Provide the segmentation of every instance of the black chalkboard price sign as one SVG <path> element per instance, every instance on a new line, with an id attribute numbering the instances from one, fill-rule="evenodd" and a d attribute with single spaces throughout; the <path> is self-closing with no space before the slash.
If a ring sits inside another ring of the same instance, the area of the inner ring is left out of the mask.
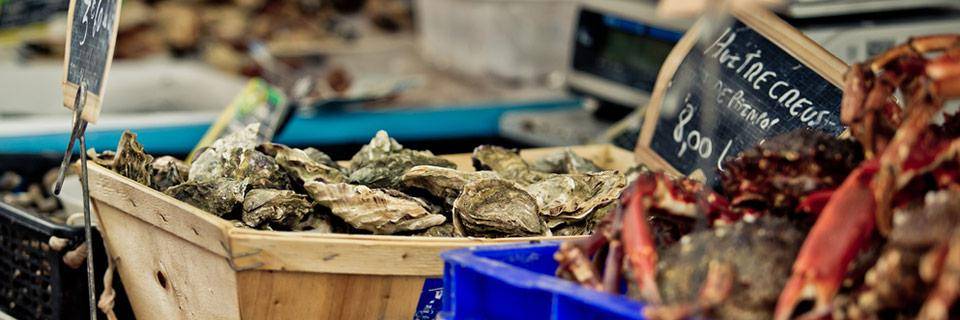
<path id="1" fill-rule="evenodd" d="M 87 93 L 83 109 L 83 119 L 89 122 L 96 122 L 98 117 L 108 71 L 111 65 L 119 20 L 120 0 L 71 0 L 68 12 L 68 28 L 65 55 L 63 86 L 64 105 L 69 109 L 73 109 L 78 87 L 83 84 Z"/>
<path id="2" fill-rule="evenodd" d="M 661 69 L 656 86 L 647 109 L 636 150 L 639 159 L 656 167 L 677 174 L 699 176 L 712 183 L 716 181 L 725 161 L 768 138 L 800 128 L 807 127 L 839 136 L 845 129 L 839 122 L 842 74 L 847 69 L 845 64 L 765 9 L 742 6 L 731 8 L 729 17 L 721 20 L 700 20 L 675 47 Z"/>

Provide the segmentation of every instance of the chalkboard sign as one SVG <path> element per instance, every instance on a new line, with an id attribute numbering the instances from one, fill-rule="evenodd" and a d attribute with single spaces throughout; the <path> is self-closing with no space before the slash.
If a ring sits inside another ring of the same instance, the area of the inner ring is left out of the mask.
<path id="1" fill-rule="evenodd" d="M 65 56 L 65 69 L 63 83 L 64 104 L 67 108 L 74 109 L 73 105 L 79 84 L 83 84 L 87 92 L 83 113 L 83 118 L 89 122 L 96 122 L 99 113 L 108 71 L 112 60 L 119 20 L 120 0 L 71 0 L 68 12 L 68 29 Z"/>
<path id="2" fill-rule="evenodd" d="M 637 148 L 638 157 L 657 167 L 678 174 L 699 176 L 712 183 L 716 181 L 723 162 L 768 138 L 803 127 L 811 128 L 839 136 L 845 129 L 839 121 L 839 108 L 842 95 L 840 84 L 846 65 L 768 11 L 757 8 L 740 7 L 731 9 L 731 15 L 719 23 L 702 20 L 686 34 L 665 62 L 646 113 Z"/>

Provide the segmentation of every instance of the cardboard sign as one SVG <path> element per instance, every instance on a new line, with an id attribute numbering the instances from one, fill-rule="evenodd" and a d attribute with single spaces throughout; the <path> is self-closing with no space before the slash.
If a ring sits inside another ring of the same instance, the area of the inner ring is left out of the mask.
<path id="1" fill-rule="evenodd" d="M 699 176 L 712 184 L 723 169 L 723 162 L 768 138 L 805 127 L 837 135 L 846 130 L 839 121 L 840 111 L 842 74 L 847 68 L 845 64 L 765 9 L 741 6 L 732 8 L 730 18 L 717 23 L 701 20 L 680 41 L 665 62 L 646 113 L 636 150 L 639 158 L 659 169 L 676 174 Z"/>
<path id="2" fill-rule="evenodd" d="M 65 55 L 63 86 L 64 105 L 72 110 L 78 87 L 83 84 L 87 92 L 83 113 L 83 119 L 94 124 L 98 118 L 108 72 L 112 61 L 119 21 L 120 5 L 120 0 L 71 0 L 68 12 L 68 28 Z"/>

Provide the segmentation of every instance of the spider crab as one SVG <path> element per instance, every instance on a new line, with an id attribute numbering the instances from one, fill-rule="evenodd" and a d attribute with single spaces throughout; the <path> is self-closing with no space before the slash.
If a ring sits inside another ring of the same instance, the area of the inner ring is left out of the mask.
<path id="1" fill-rule="evenodd" d="M 862 148 L 862 155 L 831 144 L 841 140 L 805 140 L 788 137 L 784 141 L 804 141 L 780 149 L 770 141 L 726 164 L 729 169 L 722 183 L 724 197 L 695 181 L 646 171 L 622 194 L 620 206 L 605 218 L 591 237 L 564 243 L 554 256 L 559 263 L 558 274 L 597 290 L 618 293 L 625 267 L 640 298 L 655 306 L 663 303 L 657 281 L 658 250 L 691 230 L 690 223 L 710 227 L 753 219 L 764 214 L 805 213 L 816 220 L 793 262 L 792 273 L 775 304 L 774 318 L 788 320 L 801 300 L 812 297 L 816 304 L 808 316 L 830 316 L 836 297 L 853 259 L 875 239 L 893 234 L 888 244 L 898 242 L 897 232 L 911 234 L 906 226 L 894 223 L 893 215 L 919 211 L 930 217 L 938 210 L 905 210 L 919 206 L 960 209 L 960 201 L 953 207 L 943 205 L 943 198 L 960 197 L 960 115 L 947 116 L 943 125 L 933 124 L 946 99 L 960 97 L 960 35 L 943 35 L 915 38 L 863 64 L 854 65 L 845 78 L 841 117 Z M 919 315 L 929 318 L 946 318 L 960 291 L 960 221 L 937 237 L 927 236 L 919 274 L 931 284 Z M 671 319 L 693 315 L 722 301 L 731 291 L 729 267 L 711 263 L 699 292 L 698 302 L 677 308 L 658 308 L 677 312 L 657 314 Z M 866 275 L 865 285 L 889 288 L 893 283 L 875 279 L 891 273 L 884 257 L 893 251 L 887 250 Z M 903 109 L 891 97 L 898 90 L 906 100 Z M 959 217 L 958 210 L 939 210 Z"/>
<path id="2" fill-rule="evenodd" d="M 783 216 L 805 199 L 804 194 L 819 190 L 833 190 L 861 159 L 859 153 L 860 145 L 852 141 L 844 141 L 810 130 L 801 130 L 770 139 L 763 144 L 741 154 L 738 158 L 725 163 L 726 171 L 721 180 L 725 196 L 711 190 L 698 181 L 650 171 L 643 172 L 622 195 L 617 209 L 607 215 L 590 237 L 563 243 L 555 256 L 559 264 L 559 275 L 600 291 L 619 293 L 622 275 L 626 267 L 639 298 L 661 308 L 647 308 L 648 316 L 654 318 L 682 318 L 717 306 L 731 295 L 731 289 L 736 276 L 746 276 L 746 270 L 730 270 L 727 262 L 711 263 L 696 302 L 676 301 L 662 301 L 657 279 L 664 266 L 659 265 L 658 251 L 673 245 L 691 233 L 722 227 L 735 230 L 756 231 L 760 229 L 734 225 L 741 220 L 754 221 L 766 215 Z M 777 298 L 773 294 L 770 308 Z M 749 238 L 748 233 L 737 236 Z M 766 174 L 771 171 L 779 173 L 775 175 Z"/>
<path id="3" fill-rule="evenodd" d="M 881 236 L 888 237 L 894 232 L 894 212 L 912 206 L 922 206 L 931 202 L 923 200 L 938 192 L 960 191 L 960 127 L 960 115 L 947 116 L 942 126 L 933 121 L 940 114 L 945 100 L 960 97 L 960 35 L 935 35 L 915 38 L 880 55 L 865 63 L 852 66 L 845 79 L 845 93 L 842 103 L 841 119 L 863 145 L 867 160 L 851 173 L 837 190 L 809 198 L 823 201 L 805 204 L 821 214 L 806 239 L 794 263 L 792 275 L 781 294 L 775 313 L 776 319 L 787 319 L 793 316 L 797 303 L 811 297 L 816 303 L 810 315 L 828 315 L 851 262 L 874 234 L 875 227 Z M 960 289 L 960 228 L 953 228 L 931 249 L 927 275 L 933 287 L 919 311 L 920 318 L 945 319 Z M 891 98 L 898 89 L 905 100 L 901 109 Z M 949 215 L 960 214 L 954 210 Z"/>

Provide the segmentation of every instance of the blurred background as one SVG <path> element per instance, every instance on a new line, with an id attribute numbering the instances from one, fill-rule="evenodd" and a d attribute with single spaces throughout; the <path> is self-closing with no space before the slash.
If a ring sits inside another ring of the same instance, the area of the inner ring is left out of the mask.
<path id="1" fill-rule="evenodd" d="M 654 0 L 622 0 L 123 0 L 115 57 L 107 85 L 101 120 L 88 128 L 88 144 L 98 150 L 113 148 L 123 128 L 139 132 L 146 149 L 153 154 L 186 155 L 228 106 L 267 110 L 263 117 L 276 119 L 276 141 L 298 146 L 315 146 L 342 159 L 382 128 L 404 143 L 441 153 L 467 152 L 480 142 L 522 147 L 612 142 L 629 149 L 635 144 L 639 112 L 645 105 L 662 61 L 696 17 L 658 17 Z M 69 111 L 63 108 L 60 93 L 68 0 L 0 0 L 0 145 L 0 154 L 61 153 L 69 130 Z M 911 36 L 960 30 L 958 0 L 792 0 L 779 9 L 781 17 L 845 61 L 861 60 Z"/>
<path id="2" fill-rule="evenodd" d="M 100 151 L 115 148 L 123 130 L 131 129 L 149 154 L 184 157 L 199 144 L 250 122 L 264 122 L 273 141 L 297 147 L 316 147 L 336 159 L 347 159 L 381 128 L 409 148 L 443 154 L 468 152 L 481 143 L 516 148 L 611 143 L 630 151 L 635 147 L 643 114 L 664 58 L 698 17 L 659 14 L 667 2 L 680 13 L 707 0 L 673 0 L 662 3 L 645 0 L 122 0 L 118 36 L 99 121 L 87 127 L 87 146 Z M 0 196 L 4 202 L 26 209 L 29 214 L 0 203 L 0 248 L 13 248 L 0 266 L 0 276 L 20 282 L 0 286 L 0 320 L 4 312 L 41 318 L 85 309 L 84 270 L 64 265 L 46 242 L 54 237 L 73 239 L 66 248 L 76 248 L 83 236 L 73 213 L 80 211 L 80 185 L 77 177 L 69 178 L 58 200 L 49 193 L 71 126 L 71 112 L 63 107 L 62 78 L 69 0 L 0 0 Z M 960 31 L 960 0 L 782 0 L 776 11 L 783 19 L 845 62 L 861 61 L 913 36 Z M 12 266 L 25 261 L 40 272 L 21 272 Z M 36 212 L 54 216 L 48 221 L 33 217 Z M 47 301 L 70 296 L 61 304 Z"/>

